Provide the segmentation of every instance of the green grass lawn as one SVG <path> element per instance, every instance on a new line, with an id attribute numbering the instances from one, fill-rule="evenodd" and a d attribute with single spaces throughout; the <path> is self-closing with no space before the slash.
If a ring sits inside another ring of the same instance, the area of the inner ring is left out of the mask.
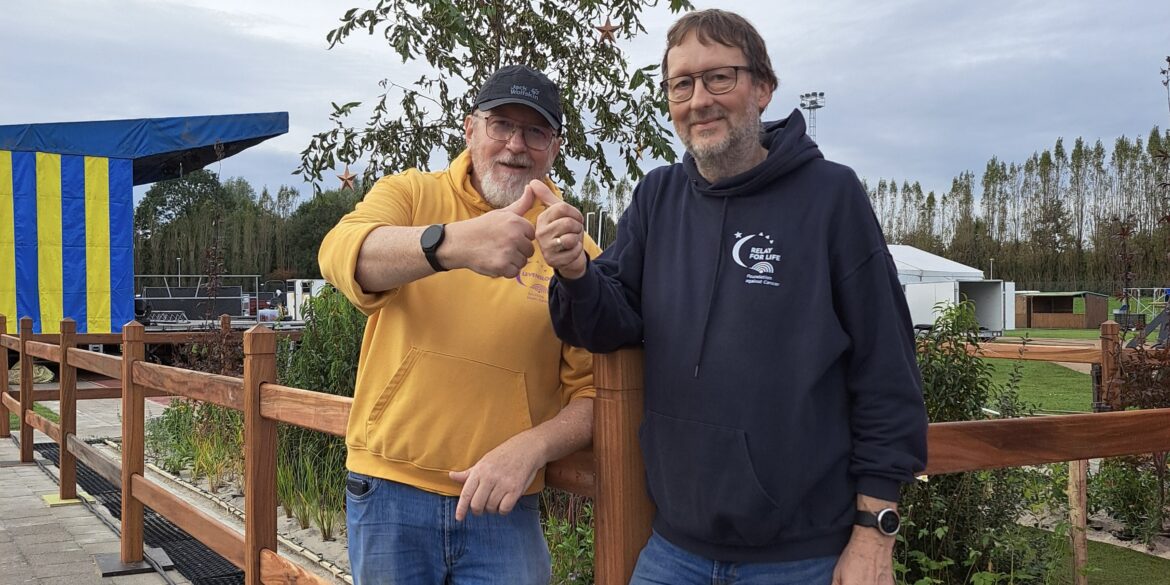
<path id="1" fill-rule="evenodd" d="M 1087 340 L 1100 340 L 1100 330 L 1092 329 L 1041 329 L 1033 328 L 1031 329 L 1024 329 L 1008 330 L 1003 333 L 1003 337 L 1012 337 L 1047 338 Z"/>
<path id="2" fill-rule="evenodd" d="M 59 417 L 57 413 L 42 405 L 34 403 L 33 411 L 52 422 L 59 422 Z M 9 416 L 10 428 L 14 431 L 19 428 L 19 421 L 17 415 L 10 412 Z"/>
<path id="3" fill-rule="evenodd" d="M 1087 412 L 1091 410 L 1092 394 L 1091 377 L 1087 374 L 1083 374 L 1053 363 L 1036 361 L 1019 361 L 1022 377 L 1020 384 L 1020 396 L 1026 402 L 1044 411 L 1064 411 Z M 1001 359 L 988 360 L 994 367 L 993 381 L 998 385 L 1005 384 L 1016 361 Z"/>
<path id="4" fill-rule="evenodd" d="M 1170 582 L 1170 560 L 1107 544 L 1090 541 L 1088 545 L 1088 566 L 1086 572 L 1092 585 L 1139 585 Z M 1073 581 L 1071 567 L 1071 551 L 1066 554 L 1067 570 L 1053 575 L 1052 585 L 1071 585 Z"/>

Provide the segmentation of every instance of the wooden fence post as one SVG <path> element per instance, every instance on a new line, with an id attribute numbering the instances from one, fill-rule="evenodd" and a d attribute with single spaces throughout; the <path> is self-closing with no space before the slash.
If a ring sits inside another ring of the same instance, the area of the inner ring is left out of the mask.
<path id="1" fill-rule="evenodd" d="M 9 417 L 10 412 L 4 402 L 0 399 L 0 438 L 7 438 L 11 436 L 10 422 Z M 0 387 L 5 395 L 9 391 L 8 378 L 8 351 L 7 347 L 0 344 L 0 363 L 4 364 L 3 383 Z M 0 314 L 0 335 L 7 335 L 7 319 L 5 315 Z"/>
<path id="2" fill-rule="evenodd" d="M 1102 323 L 1100 330 L 1101 350 L 1101 401 L 1108 405 L 1110 411 L 1121 411 L 1121 404 L 1119 372 L 1119 363 L 1121 352 L 1121 348 L 1119 336 L 1121 328 L 1117 322 L 1111 320 Z"/>
<path id="3" fill-rule="evenodd" d="M 650 536 L 654 509 L 647 496 L 643 463 L 637 432 L 643 417 L 644 400 L 643 387 L 643 353 L 641 349 L 625 349 L 609 354 L 594 355 L 594 380 L 597 391 L 594 408 L 594 451 L 597 465 L 596 490 L 595 576 L 599 585 L 625 585 L 630 581 L 640 551 Z"/>
<path id="4" fill-rule="evenodd" d="M 274 420 L 262 418 L 260 410 L 260 384 L 277 382 L 276 334 L 263 325 L 255 325 L 243 335 L 244 359 L 245 488 L 245 584 L 250 585 L 261 585 L 261 553 L 264 548 L 277 553 L 276 483 L 277 427 Z"/>
<path id="5" fill-rule="evenodd" d="M 76 407 L 77 375 L 76 368 L 68 364 L 68 352 L 75 344 L 76 324 L 73 319 L 67 318 L 61 321 L 60 328 L 59 348 L 60 352 L 59 383 L 60 439 L 59 452 L 59 498 L 63 501 L 77 499 L 76 480 L 76 457 L 68 450 L 68 438 L 76 433 Z"/>
<path id="6" fill-rule="evenodd" d="M 122 327 L 122 456 L 121 479 L 122 484 L 121 505 L 121 562 L 127 565 L 143 561 L 144 531 L 144 505 L 135 498 L 132 492 L 132 476 L 144 474 L 144 389 L 133 382 L 133 363 L 145 359 L 144 327 L 135 320 Z"/>
<path id="7" fill-rule="evenodd" d="M 1088 460 L 1069 461 L 1069 488 L 1070 534 L 1072 547 L 1072 584 L 1077 585 L 1087 585 L 1088 581 L 1085 571 L 1088 562 L 1087 555 L 1087 486 Z"/>
<path id="8" fill-rule="evenodd" d="M 219 327 L 221 335 L 225 337 L 231 332 L 231 317 L 226 314 L 221 314 L 219 317 Z"/>
<path id="9" fill-rule="evenodd" d="M 25 463 L 33 463 L 33 427 L 26 422 L 26 413 L 33 410 L 33 358 L 27 354 L 27 344 L 31 339 L 33 331 L 33 320 L 29 317 L 23 317 L 20 321 L 20 408 L 19 419 L 20 453 L 20 462 Z"/>

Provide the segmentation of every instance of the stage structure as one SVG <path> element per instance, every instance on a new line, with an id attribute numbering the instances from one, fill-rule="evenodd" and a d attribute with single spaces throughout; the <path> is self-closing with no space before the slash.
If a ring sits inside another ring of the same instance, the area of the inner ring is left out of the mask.
<path id="1" fill-rule="evenodd" d="M 74 318 L 78 333 L 116 333 L 134 317 L 133 230 L 133 186 L 177 178 L 288 131 L 288 112 L 249 114 L 15 125 L 0 126 L 0 314 L 7 315 L 7 333 L 14 334 L 21 317 L 32 317 L 35 333 L 57 333 L 62 317 Z"/>

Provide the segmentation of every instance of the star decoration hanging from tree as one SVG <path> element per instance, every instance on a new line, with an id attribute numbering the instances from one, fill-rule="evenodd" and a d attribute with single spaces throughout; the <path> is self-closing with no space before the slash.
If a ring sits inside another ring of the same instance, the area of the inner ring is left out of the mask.
<path id="1" fill-rule="evenodd" d="M 617 42 L 614 33 L 619 28 L 611 23 L 611 20 L 608 16 L 604 25 L 595 27 L 601 34 L 600 38 L 598 42 L 600 43 L 608 41 L 612 44 Z"/>
<path id="2" fill-rule="evenodd" d="M 337 176 L 341 181 L 341 189 L 345 189 L 347 188 L 354 192 L 355 188 L 355 180 L 356 176 L 349 169 L 347 164 L 343 174 Z"/>

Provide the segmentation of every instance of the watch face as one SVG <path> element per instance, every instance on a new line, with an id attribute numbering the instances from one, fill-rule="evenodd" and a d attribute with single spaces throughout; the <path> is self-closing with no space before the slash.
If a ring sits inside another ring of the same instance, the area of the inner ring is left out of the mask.
<path id="1" fill-rule="evenodd" d="M 420 239 L 420 244 L 424 250 L 430 250 L 435 248 L 441 242 L 443 234 L 443 226 L 437 224 L 426 227 Z"/>
<path id="2" fill-rule="evenodd" d="M 878 515 L 878 527 L 880 531 L 888 535 L 892 535 L 896 534 L 900 527 L 900 519 L 898 513 L 891 509 L 887 509 L 881 511 Z"/>

